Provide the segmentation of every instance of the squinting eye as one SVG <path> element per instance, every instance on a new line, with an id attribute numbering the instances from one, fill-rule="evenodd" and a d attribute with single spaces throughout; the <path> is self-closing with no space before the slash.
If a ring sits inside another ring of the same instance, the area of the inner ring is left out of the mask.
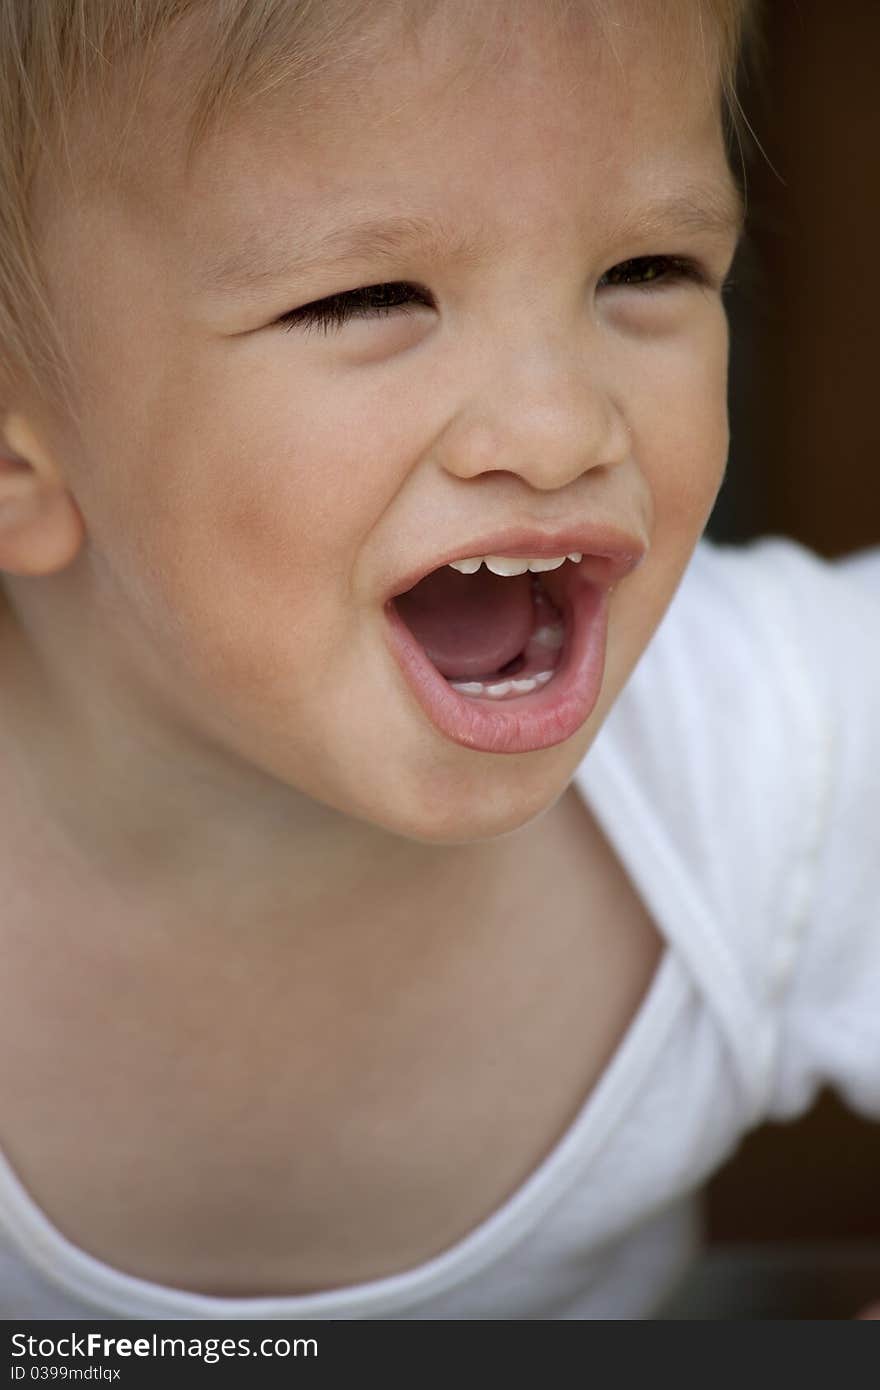
<path id="1" fill-rule="evenodd" d="M 661 284 L 665 286 L 686 281 L 707 284 L 707 277 L 697 263 L 685 258 L 660 255 L 653 255 L 634 258 L 615 265 L 599 279 L 599 288 L 607 287 L 632 286 L 649 290 Z"/>
<path id="2" fill-rule="evenodd" d="M 434 302 L 427 290 L 406 281 L 372 285 L 334 295 L 287 312 L 276 321 L 286 326 L 285 332 L 295 327 L 318 328 L 326 334 L 332 329 L 341 329 L 350 319 L 380 317 L 402 312 L 409 313 L 415 304 L 434 308 Z"/>
<path id="3" fill-rule="evenodd" d="M 367 319 L 409 313 L 417 306 L 435 308 L 435 303 L 429 291 L 409 282 L 388 282 L 361 287 L 325 298 L 286 312 L 276 322 L 288 332 L 295 328 L 318 329 L 326 335 L 332 330 L 338 331 L 353 319 Z M 653 255 L 634 258 L 615 265 L 601 277 L 598 283 L 598 288 L 631 286 L 648 291 L 687 281 L 704 285 L 708 283 L 708 278 L 697 263 L 681 257 Z"/>

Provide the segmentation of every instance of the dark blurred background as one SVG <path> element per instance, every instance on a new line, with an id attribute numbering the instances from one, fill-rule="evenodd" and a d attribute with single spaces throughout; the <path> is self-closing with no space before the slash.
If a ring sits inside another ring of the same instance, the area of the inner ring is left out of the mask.
<path id="1" fill-rule="evenodd" d="M 764 153 L 752 146 L 747 157 L 749 232 L 736 264 L 728 304 L 732 329 L 731 394 L 732 451 L 729 472 L 709 528 L 717 540 L 743 541 L 765 533 L 784 533 L 830 558 L 880 541 L 880 349 L 880 0 L 765 0 L 763 71 L 743 75 L 741 103 Z M 827 1093 L 808 1117 L 790 1126 L 766 1126 L 752 1134 L 709 1189 L 708 1220 L 711 1241 L 849 1244 L 880 1250 L 880 1126 L 857 1118 Z M 880 1282 L 872 1272 L 864 1286 L 880 1299 Z"/>

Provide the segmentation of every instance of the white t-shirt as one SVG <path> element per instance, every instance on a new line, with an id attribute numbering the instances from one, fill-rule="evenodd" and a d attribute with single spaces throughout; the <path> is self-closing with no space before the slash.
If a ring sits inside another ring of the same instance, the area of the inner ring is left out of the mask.
<path id="1" fill-rule="evenodd" d="M 786 541 L 771 540 L 735 551 L 701 545 L 670 611 L 576 777 L 577 786 L 608 835 L 667 943 L 653 983 L 606 1071 L 565 1136 L 514 1196 L 454 1247 L 417 1268 L 366 1284 L 304 1296 L 230 1299 L 173 1290 L 120 1273 L 69 1244 L 36 1207 L 7 1163 L 0 1161 L 0 1316 L 5 1318 L 610 1319 L 656 1317 L 693 1255 L 700 1231 L 695 1193 L 759 1121 L 798 1116 L 827 1081 L 863 1114 L 880 1116 L 880 551 L 831 566 Z"/>

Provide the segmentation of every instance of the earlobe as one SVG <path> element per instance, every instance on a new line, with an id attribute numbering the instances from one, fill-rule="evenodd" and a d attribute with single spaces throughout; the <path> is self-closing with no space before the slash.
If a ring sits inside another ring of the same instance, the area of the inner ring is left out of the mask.
<path id="1" fill-rule="evenodd" d="M 64 568 L 73 561 L 83 542 L 85 530 L 81 513 L 51 457 L 42 446 L 31 428 L 20 415 L 9 414 L 0 428 L 0 570 L 13 575 L 30 576 L 48 575 Z"/>

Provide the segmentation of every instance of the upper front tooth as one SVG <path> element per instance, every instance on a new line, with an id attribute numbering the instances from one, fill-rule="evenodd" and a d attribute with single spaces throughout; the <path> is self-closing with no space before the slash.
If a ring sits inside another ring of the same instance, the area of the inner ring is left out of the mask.
<path id="1" fill-rule="evenodd" d="M 547 559 L 537 559 L 528 561 L 528 568 L 534 572 L 542 572 L 556 569 L 565 563 L 566 556 Z"/>
<path id="2" fill-rule="evenodd" d="M 528 570 L 533 562 L 526 558 L 509 558 L 501 556 L 486 556 L 485 562 L 488 569 L 497 575 L 508 576 L 520 575 Z"/>
<path id="3" fill-rule="evenodd" d="M 478 570 L 481 564 L 485 563 L 488 569 L 497 575 L 506 576 L 520 575 L 527 571 L 542 572 L 553 570 L 562 566 L 567 558 L 575 559 L 573 555 L 541 559 L 517 558 L 498 556 L 476 557 L 450 562 L 450 567 L 464 574 L 473 574 Z M 581 556 L 577 554 L 577 559 L 580 560 Z"/>

